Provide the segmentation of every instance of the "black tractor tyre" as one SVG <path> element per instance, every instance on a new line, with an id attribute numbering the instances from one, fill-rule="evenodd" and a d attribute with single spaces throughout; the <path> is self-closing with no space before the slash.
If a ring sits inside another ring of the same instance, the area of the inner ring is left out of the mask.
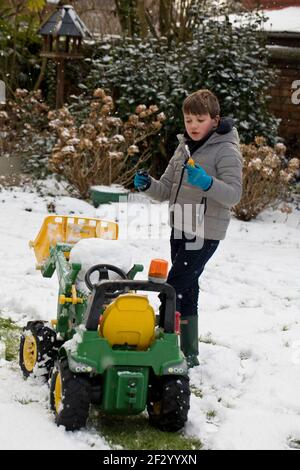
<path id="1" fill-rule="evenodd" d="M 38 321 L 30 321 L 23 329 L 20 341 L 19 356 L 19 364 L 25 378 L 27 378 L 31 375 L 38 377 L 43 377 L 48 380 L 57 355 L 58 348 L 56 338 L 56 333 L 50 326 L 46 326 L 48 322 Z"/>
<path id="2" fill-rule="evenodd" d="M 67 431 L 74 431 L 86 426 L 86 422 L 89 414 L 89 410 L 91 402 L 91 382 L 89 378 L 81 374 L 74 374 L 69 368 L 67 359 L 64 358 L 56 362 L 51 376 L 50 385 L 50 406 L 55 415 L 55 421 L 58 426 L 63 425 Z M 61 381 L 59 385 L 57 385 L 57 380 Z"/>
<path id="3" fill-rule="evenodd" d="M 149 424 L 163 431 L 170 432 L 176 432 L 183 428 L 188 418 L 188 413 L 190 406 L 190 399 L 189 378 L 184 376 L 163 376 L 163 377 L 153 382 L 150 387 L 149 390 L 147 409 L 149 417 Z"/>

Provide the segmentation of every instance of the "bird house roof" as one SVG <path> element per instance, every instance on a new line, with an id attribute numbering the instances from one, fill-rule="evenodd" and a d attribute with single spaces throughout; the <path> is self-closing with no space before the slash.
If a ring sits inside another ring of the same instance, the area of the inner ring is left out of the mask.
<path id="1" fill-rule="evenodd" d="M 42 25 L 39 30 L 38 33 L 42 35 L 80 37 L 82 38 L 87 37 L 92 37 L 88 29 L 83 22 L 79 17 L 73 7 L 69 5 L 65 5 L 57 8 Z"/>

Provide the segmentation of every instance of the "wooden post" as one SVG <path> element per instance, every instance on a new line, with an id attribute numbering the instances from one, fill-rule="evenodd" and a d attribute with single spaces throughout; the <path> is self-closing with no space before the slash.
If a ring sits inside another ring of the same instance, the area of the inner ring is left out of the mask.
<path id="1" fill-rule="evenodd" d="M 57 62 L 57 82 L 56 103 L 56 109 L 57 109 L 61 108 L 64 102 L 64 88 L 65 68 L 65 62 L 64 58 L 60 58 Z"/>

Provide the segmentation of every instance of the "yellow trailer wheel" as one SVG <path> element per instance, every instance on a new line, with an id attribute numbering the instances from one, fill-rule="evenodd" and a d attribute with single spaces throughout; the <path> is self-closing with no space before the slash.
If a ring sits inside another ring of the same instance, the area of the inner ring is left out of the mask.
<path id="1" fill-rule="evenodd" d="M 62 406 L 62 387 L 61 374 L 59 373 L 57 373 L 55 380 L 54 394 L 55 410 L 58 415 L 60 411 Z"/>
<path id="2" fill-rule="evenodd" d="M 28 335 L 27 337 L 26 335 L 23 345 L 23 353 L 24 365 L 29 374 L 32 372 L 37 362 L 37 345 L 35 337 L 32 335 Z"/>
<path id="3" fill-rule="evenodd" d="M 48 380 L 50 371 L 54 364 L 58 348 L 56 344 L 56 334 L 55 332 L 48 323 L 40 321 L 30 321 L 23 330 L 20 340 L 19 353 L 19 364 L 25 378 L 29 377 L 30 375 L 42 377 Z"/>

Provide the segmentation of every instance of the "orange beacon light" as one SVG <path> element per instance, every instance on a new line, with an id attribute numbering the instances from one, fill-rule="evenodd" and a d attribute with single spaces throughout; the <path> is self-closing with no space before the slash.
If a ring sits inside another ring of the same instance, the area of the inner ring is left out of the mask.
<path id="1" fill-rule="evenodd" d="M 148 279 L 153 282 L 158 283 L 165 283 L 167 279 L 168 275 L 168 263 L 166 260 L 160 259 L 153 259 L 151 261 L 148 275 Z"/>

